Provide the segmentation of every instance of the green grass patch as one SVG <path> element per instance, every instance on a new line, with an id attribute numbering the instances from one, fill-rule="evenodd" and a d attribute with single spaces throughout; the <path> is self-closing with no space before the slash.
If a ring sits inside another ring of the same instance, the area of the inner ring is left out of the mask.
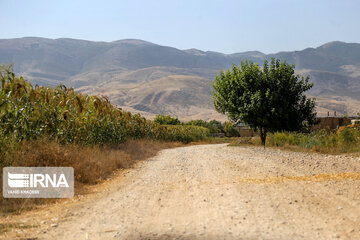
<path id="1" fill-rule="evenodd" d="M 336 154 L 341 153 L 360 152 L 360 127 L 341 127 L 336 133 L 323 130 L 317 132 L 309 133 L 278 132 L 272 133 L 268 135 L 266 146 L 269 147 L 275 147 L 303 151 L 311 151 L 323 153 L 329 153 Z M 230 146 L 249 145 L 260 146 L 261 142 L 259 137 L 240 137 L 231 143 Z"/>

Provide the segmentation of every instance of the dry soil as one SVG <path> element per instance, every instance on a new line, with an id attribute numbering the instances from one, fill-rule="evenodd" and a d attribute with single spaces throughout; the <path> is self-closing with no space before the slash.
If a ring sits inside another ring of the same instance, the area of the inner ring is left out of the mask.
<path id="1" fill-rule="evenodd" d="M 336 156 L 282 151 L 274 149 L 264 149 L 256 147 L 229 147 L 224 144 L 216 145 L 201 145 L 175 148 L 161 151 L 157 156 L 140 163 L 133 169 L 119 172 L 117 177 L 97 187 L 97 192 L 86 196 L 81 196 L 17 216 L 12 216 L 1 221 L 20 222 L 34 227 L 14 228 L 3 234 L 3 238 L 20 237 L 43 239 L 360 239 L 360 158 L 343 155 Z"/>

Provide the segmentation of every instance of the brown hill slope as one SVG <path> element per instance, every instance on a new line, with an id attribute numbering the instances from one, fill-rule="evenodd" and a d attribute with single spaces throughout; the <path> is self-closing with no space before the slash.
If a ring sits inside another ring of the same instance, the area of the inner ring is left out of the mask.
<path id="1" fill-rule="evenodd" d="M 214 118 L 218 119 L 225 120 L 225 117 L 217 113 L 212 109 L 211 84 L 210 79 L 189 75 L 170 75 L 158 79 L 138 84 L 128 85 L 122 85 L 115 81 L 106 83 L 94 88 L 84 87 L 80 89 L 88 93 L 105 94 L 117 104 L 135 112 L 139 112 L 147 116 L 152 117 L 157 114 L 168 114 L 176 116 L 184 120 L 188 120 L 198 118 L 209 120 Z"/>
<path id="2" fill-rule="evenodd" d="M 0 64 L 8 64 L 13 61 L 16 73 L 23 75 L 35 84 L 50 85 L 64 84 L 89 93 L 99 93 L 109 96 L 112 102 L 135 111 L 141 111 L 150 115 L 161 113 L 173 114 L 185 119 L 201 117 L 206 118 L 219 115 L 214 113 L 211 102 L 211 82 L 220 69 L 230 68 L 232 63 L 239 64 L 242 60 L 247 59 L 262 64 L 265 59 L 276 57 L 296 65 L 298 73 L 309 75 L 314 87 L 308 94 L 318 98 L 318 108 L 321 115 L 325 114 L 329 111 L 336 111 L 340 114 L 352 115 L 360 112 L 360 44 L 354 43 L 332 42 L 316 48 L 308 48 L 301 51 L 283 52 L 268 55 L 255 51 L 231 54 L 225 54 L 194 49 L 183 50 L 159 45 L 140 40 L 129 39 L 111 42 L 97 42 L 69 39 L 33 38 L 7 39 L 0 40 Z"/>

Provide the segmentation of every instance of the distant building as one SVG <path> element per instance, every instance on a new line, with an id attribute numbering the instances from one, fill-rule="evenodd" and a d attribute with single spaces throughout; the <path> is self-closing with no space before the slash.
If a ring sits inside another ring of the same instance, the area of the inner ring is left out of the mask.
<path id="1" fill-rule="evenodd" d="M 350 125 L 351 123 L 351 119 L 348 117 L 339 117 L 333 116 L 335 117 L 319 117 L 316 119 L 320 122 L 312 127 L 311 130 L 313 131 L 317 131 L 323 129 L 327 130 L 328 131 L 336 131 L 339 127 L 344 126 Z"/>
<path id="2" fill-rule="evenodd" d="M 252 129 L 247 125 L 245 123 L 241 122 L 238 123 L 233 126 L 239 131 L 240 137 L 251 137 L 259 135 Z"/>
<path id="3" fill-rule="evenodd" d="M 351 125 L 360 125 L 360 119 L 352 119 L 351 121 Z"/>
<path id="4" fill-rule="evenodd" d="M 344 126 L 358 124 L 360 124 L 360 120 L 359 117 L 355 117 L 333 116 L 332 117 L 328 116 L 329 117 L 318 117 L 315 119 L 319 122 L 318 123 L 312 126 L 311 129 L 312 131 L 316 131 L 324 129 L 330 132 L 330 131 L 335 132 L 339 127 Z M 241 122 L 235 125 L 234 125 L 239 132 L 241 137 L 246 136 L 244 137 L 253 136 L 257 136 L 258 134 L 252 129 L 247 125 Z"/>

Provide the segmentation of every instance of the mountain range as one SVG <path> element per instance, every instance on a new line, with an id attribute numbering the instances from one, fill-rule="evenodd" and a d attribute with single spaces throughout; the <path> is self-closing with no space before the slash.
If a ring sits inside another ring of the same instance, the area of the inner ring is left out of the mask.
<path id="1" fill-rule="evenodd" d="M 295 65 L 297 74 L 310 75 L 310 81 L 314 83 L 314 87 L 308 92 L 308 96 L 317 98 L 317 112 L 320 117 L 336 111 L 338 115 L 357 115 L 360 111 L 360 43 L 330 42 L 316 48 L 308 48 L 300 51 L 282 52 L 271 54 L 265 54 L 257 51 L 229 54 L 193 49 L 183 50 L 134 39 L 129 39 L 110 42 L 97 42 L 64 38 L 58 39 L 51 39 L 31 37 L 13 39 L 0 39 L 0 64 L 6 65 L 12 63 L 16 73 L 23 76 L 33 84 L 53 86 L 62 84 L 88 94 L 96 94 L 108 96 L 111 102 L 127 110 L 140 113 L 150 118 L 159 113 L 174 115 L 183 120 L 196 119 L 200 118 L 206 120 L 212 119 L 225 120 L 225 116 L 215 112 L 212 105 L 211 93 L 212 89 L 211 84 L 220 69 L 229 69 L 233 63 L 240 64 L 242 60 L 247 59 L 262 65 L 265 59 L 279 58 Z"/>

